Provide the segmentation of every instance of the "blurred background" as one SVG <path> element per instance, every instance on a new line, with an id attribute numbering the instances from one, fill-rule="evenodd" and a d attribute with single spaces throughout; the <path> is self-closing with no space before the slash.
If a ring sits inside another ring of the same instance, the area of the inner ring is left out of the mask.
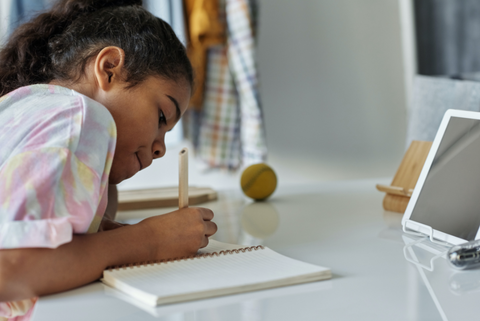
<path id="1" fill-rule="evenodd" d="M 259 0 L 257 59 L 260 97 L 264 114 L 264 121 L 268 154 L 267 162 L 276 170 L 280 184 L 300 184 L 322 180 L 339 180 L 393 177 L 405 150 L 405 138 L 408 92 L 415 68 L 412 2 L 400 0 L 311 0 L 294 1 L 283 0 Z M 165 158 L 154 163 L 151 168 L 122 184 L 120 188 L 134 188 L 175 185 L 177 181 L 176 172 L 166 169 L 176 165 L 178 147 L 172 142 Z M 190 170 L 190 181 L 192 185 L 207 185 L 218 189 L 239 187 L 239 177 L 241 170 L 206 169 L 191 159 Z M 181 146 L 190 144 L 182 141 Z"/>
<path id="2" fill-rule="evenodd" d="M 232 165 L 215 164 L 202 158 L 198 150 L 202 145 L 201 134 L 190 128 L 193 119 L 204 116 L 205 109 L 191 116 L 167 137 L 167 155 L 131 179 L 120 184 L 119 189 L 134 189 L 177 185 L 177 153 L 184 145 L 193 149 L 190 161 L 190 184 L 225 189 L 238 188 L 241 170 L 250 163 L 265 160 L 276 170 L 280 184 L 302 184 L 316 181 L 361 179 L 384 180 L 393 177 L 408 144 L 406 140 L 406 132 L 415 76 L 419 74 L 475 80 L 480 69 L 480 58 L 477 41 L 480 36 L 480 4 L 475 0 L 258 0 L 243 0 L 250 8 L 249 14 L 255 14 L 252 34 L 255 49 L 250 53 L 256 63 L 252 70 L 258 81 L 253 86 L 252 100 L 258 104 L 258 137 L 261 147 L 259 153 L 248 159 L 244 154 L 251 137 L 232 138 L 232 143 L 239 151 L 238 161 Z M 186 45 L 192 40 L 189 16 L 185 14 L 189 6 L 216 3 L 203 0 L 146 0 L 143 5 L 154 14 L 169 22 Z M 12 29 L 30 15 L 51 4 L 53 0 L 1 0 L 0 5 L 2 40 L 7 38 Z M 218 0 L 218 5 L 227 7 L 227 40 L 232 32 L 228 14 L 238 14 L 238 10 L 228 7 L 232 0 Z M 241 121 L 245 114 L 242 108 L 231 111 Z M 236 83 L 233 93 L 240 97 L 243 89 Z M 239 128 L 234 128 L 235 135 L 239 135 Z"/>

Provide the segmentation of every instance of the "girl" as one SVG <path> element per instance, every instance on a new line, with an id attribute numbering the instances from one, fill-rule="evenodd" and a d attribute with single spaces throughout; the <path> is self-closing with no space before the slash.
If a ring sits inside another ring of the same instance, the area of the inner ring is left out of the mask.
<path id="1" fill-rule="evenodd" d="M 61 0 L 48 12 L 40 15 L 17 30 L 0 53 L 0 151 L 0 303 L 0 312 L 6 317 L 16 316 L 13 307 L 23 306 L 26 311 L 34 297 L 74 288 L 98 279 L 107 266 L 190 255 L 208 244 L 208 237 L 216 232 L 212 211 L 202 208 L 188 208 L 146 219 L 138 224 L 125 226 L 113 225 L 103 218 L 107 204 L 108 184 L 116 184 L 149 166 L 153 160 L 165 154 L 164 136 L 178 121 L 187 108 L 192 88 L 192 69 L 184 48 L 168 24 L 141 8 L 141 0 Z"/>

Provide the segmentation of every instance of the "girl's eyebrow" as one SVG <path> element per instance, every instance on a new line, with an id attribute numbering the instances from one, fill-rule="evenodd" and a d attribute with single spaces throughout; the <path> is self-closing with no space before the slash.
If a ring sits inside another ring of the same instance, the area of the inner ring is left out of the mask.
<path id="1" fill-rule="evenodd" d="M 181 112 L 179 106 L 179 105 L 176 99 L 168 95 L 166 95 L 174 104 L 176 108 L 176 118 L 175 122 L 178 122 L 179 118 L 180 120 Z"/>

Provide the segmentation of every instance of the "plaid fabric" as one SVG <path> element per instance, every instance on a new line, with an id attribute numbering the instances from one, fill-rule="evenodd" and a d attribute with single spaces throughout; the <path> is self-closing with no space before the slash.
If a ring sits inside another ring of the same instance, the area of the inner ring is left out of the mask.
<path id="1" fill-rule="evenodd" d="M 265 160 L 267 153 L 264 130 L 262 109 L 260 103 L 257 72 L 255 59 L 256 55 L 255 48 L 255 28 L 256 20 L 252 18 L 252 13 L 256 11 L 256 1 L 250 0 L 226 0 L 226 14 L 228 30 L 228 58 L 230 68 L 238 95 L 238 101 L 240 109 L 241 128 L 240 132 L 241 138 L 243 164 L 248 165 L 260 162 Z"/>
<path id="2" fill-rule="evenodd" d="M 219 19 L 225 21 L 227 28 L 227 46 L 220 45 L 210 48 L 208 52 L 207 73 L 204 97 L 204 105 L 200 115 L 196 117 L 191 115 L 190 120 L 199 121 L 197 147 L 197 156 L 209 167 L 226 168 L 232 170 L 255 163 L 265 161 L 267 153 L 263 123 L 263 119 L 258 90 L 258 80 L 255 61 L 255 24 L 252 16 L 255 0 L 224 0 L 220 2 Z"/>
<path id="3" fill-rule="evenodd" d="M 201 119 L 200 131 L 197 156 L 210 167 L 220 167 L 230 169 L 235 169 L 239 167 L 241 162 L 240 121 L 239 105 L 236 91 L 230 70 L 227 55 L 227 47 L 223 46 L 216 46 L 209 49 L 208 55 L 207 80 L 205 90 L 203 112 Z"/>

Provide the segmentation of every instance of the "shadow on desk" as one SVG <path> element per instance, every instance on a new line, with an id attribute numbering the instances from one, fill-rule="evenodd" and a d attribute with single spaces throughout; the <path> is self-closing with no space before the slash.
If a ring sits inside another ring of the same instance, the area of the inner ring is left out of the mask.
<path id="1" fill-rule="evenodd" d="M 304 294 L 309 295 L 331 289 L 333 285 L 330 279 L 325 281 L 315 282 L 233 295 L 223 296 L 202 300 L 198 300 L 152 307 L 144 304 L 123 293 L 98 282 L 70 291 L 42 298 L 42 303 L 35 309 L 33 321 L 78 320 L 123 320 L 127 315 L 132 320 L 152 320 L 162 317 L 180 313 L 185 314 L 212 309 L 220 313 L 224 310 L 231 314 L 231 309 L 236 309 L 243 313 L 256 313 L 245 320 L 263 320 L 262 312 L 270 299 Z M 55 305 L 55 309 L 48 305 Z M 256 306 L 252 310 L 252 305 Z"/>
<path id="2" fill-rule="evenodd" d="M 235 295 L 220 296 L 212 299 L 198 300 L 172 304 L 163 305 L 156 307 L 149 306 L 119 291 L 104 285 L 104 290 L 105 294 L 122 300 L 149 313 L 153 316 L 158 317 L 171 314 L 179 311 L 186 312 L 214 308 L 234 304 L 239 304 L 246 301 L 259 301 L 266 299 L 283 296 L 327 290 L 332 288 L 332 283 L 329 281 L 322 281 L 272 289 L 252 292 Z"/>

